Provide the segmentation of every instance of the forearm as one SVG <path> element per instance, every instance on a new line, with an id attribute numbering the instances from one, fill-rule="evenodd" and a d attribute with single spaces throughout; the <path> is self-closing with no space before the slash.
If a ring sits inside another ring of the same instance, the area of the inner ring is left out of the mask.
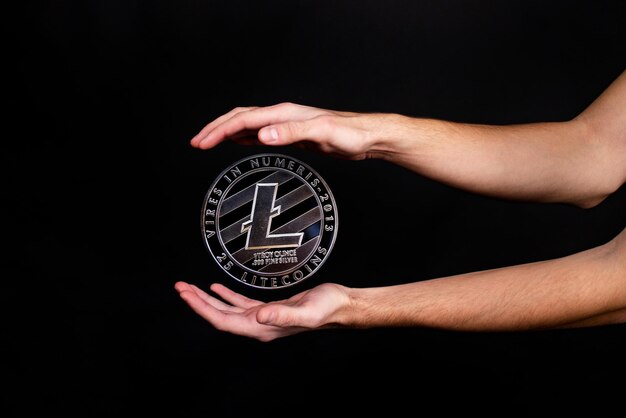
<path id="1" fill-rule="evenodd" d="M 467 124 L 392 115 L 390 123 L 396 126 L 388 131 L 392 135 L 381 135 L 372 147 L 378 150 L 377 156 L 443 183 L 476 193 L 509 199 L 543 202 L 564 202 L 586 207 L 593 206 L 615 190 L 618 185 L 607 181 L 607 160 L 598 143 L 598 137 L 593 135 L 586 121 L 578 119 L 566 122 L 538 123 L 502 126 Z"/>
<path id="2" fill-rule="evenodd" d="M 502 126 L 459 123 L 439 120 L 390 115 L 369 139 L 372 156 L 383 158 L 441 182 L 473 192 L 503 198 L 541 202 L 563 202 L 585 207 L 594 206 L 621 186 L 626 180 L 626 84 L 626 70 L 592 103 L 574 119 L 561 122 L 544 122 Z"/>
<path id="3" fill-rule="evenodd" d="M 577 323 L 581 325 L 626 321 L 626 231 L 607 244 L 563 258 L 394 286 L 376 288 L 348 289 L 350 303 L 338 311 L 334 319 L 341 325 L 364 328 L 382 326 L 419 326 L 458 330 L 481 331 L 523 330 L 562 327 Z"/>

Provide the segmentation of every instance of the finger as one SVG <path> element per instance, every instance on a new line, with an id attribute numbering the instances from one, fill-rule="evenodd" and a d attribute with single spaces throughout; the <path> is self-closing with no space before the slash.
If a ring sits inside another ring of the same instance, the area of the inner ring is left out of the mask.
<path id="1" fill-rule="evenodd" d="M 205 302 L 217 309 L 219 309 L 223 311 L 236 312 L 238 313 L 244 311 L 239 307 L 227 304 L 216 298 L 208 294 L 196 286 L 191 284 L 191 289 Z"/>
<path id="2" fill-rule="evenodd" d="M 239 132 L 245 130 L 256 130 L 269 125 L 282 123 L 293 120 L 298 121 L 314 117 L 324 111 L 320 109 L 288 103 L 283 103 L 276 105 L 256 108 L 248 111 L 236 113 L 232 117 L 225 119 L 220 123 L 213 126 L 211 130 L 202 138 L 198 142 L 197 146 L 202 149 L 207 149 L 213 147 L 225 139 L 233 136 Z"/>
<path id="3" fill-rule="evenodd" d="M 179 293 L 183 291 L 192 291 L 191 285 L 183 281 L 177 281 L 174 286 L 175 288 Z"/>
<path id="4" fill-rule="evenodd" d="M 331 124 L 330 117 L 324 116 L 302 121 L 291 121 L 267 126 L 261 129 L 258 134 L 259 140 L 266 145 L 282 146 L 301 141 L 310 141 L 319 144 L 325 143 L 332 129 Z"/>
<path id="5" fill-rule="evenodd" d="M 189 292 L 194 293 L 204 301 L 212 306 L 217 309 L 233 312 L 241 312 L 241 309 L 225 303 L 209 295 L 196 286 L 189 284 L 185 282 L 180 281 L 175 284 L 176 289 L 179 293 L 185 292 Z"/>
<path id="6" fill-rule="evenodd" d="M 214 307 L 207 303 L 194 292 L 186 290 L 180 293 L 180 296 L 193 311 L 213 325 L 216 328 L 222 330 L 234 327 L 229 323 L 233 321 L 228 314 Z"/>
<path id="7" fill-rule="evenodd" d="M 232 305 L 240 308 L 247 309 L 255 307 L 263 303 L 263 302 L 256 300 L 248 298 L 242 295 L 231 290 L 223 285 L 215 283 L 211 285 L 210 289 Z"/>
<path id="8" fill-rule="evenodd" d="M 231 118 L 235 115 L 239 113 L 255 109 L 258 107 L 237 107 L 215 119 L 204 127 L 201 131 L 192 138 L 190 142 L 192 146 L 197 147 L 201 140 L 205 138 L 208 133 L 216 126 Z"/>

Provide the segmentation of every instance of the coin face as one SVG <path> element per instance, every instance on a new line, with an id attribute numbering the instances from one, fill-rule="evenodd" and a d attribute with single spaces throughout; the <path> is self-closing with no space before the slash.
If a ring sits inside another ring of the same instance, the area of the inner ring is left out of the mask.
<path id="1" fill-rule="evenodd" d="M 292 286 L 308 278 L 320 268 L 332 250 L 337 232 L 338 218 L 335 200 L 328 186 L 319 174 L 306 164 L 289 156 L 280 154 L 258 154 L 239 160 L 225 169 L 211 185 L 204 198 L 201 215 L 201 227 L 204 243 L 219 266 L 234 279 L 252 287 L 267 289 L 274 289 Z"/>

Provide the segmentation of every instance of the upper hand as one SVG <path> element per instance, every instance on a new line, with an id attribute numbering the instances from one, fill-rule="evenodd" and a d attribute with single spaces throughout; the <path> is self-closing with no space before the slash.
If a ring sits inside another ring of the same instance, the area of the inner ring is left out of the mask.
<path id="1" fill-rule="evenodd" d="M 246 297 L 231 290 L 220 284 L 214 284 L 209 288 L 222 298 L 225 302 L 205 292 L 194 285 L 183 282 L 178 282 L 174 285 L 181 297 L 192 309 L 219 330 L 257 339 L 261 341 L 268 341 L 305 331 L 336 325 L 335 320 L 340 309 L 350 303 L 345 287 L 335 284 L 326 283 L 300 293 L 285 300 L 266 303 Z"/>
<path id="2" fill-rule="evenodd" d="M 201 149 L 210 149 L 227 139 L 246 144 L 261 144 L 275 146 L 282 146 L 293 144 L 343 158 L 357 160 L 373 157 L 383 131 L 381 122 L 386 119 L 386 114 L 365 114 L 334 111 L 289 103 L 283 103 L 265 107 L 238 107 L 210 122 L 191 140 L 191 145 Z"/>

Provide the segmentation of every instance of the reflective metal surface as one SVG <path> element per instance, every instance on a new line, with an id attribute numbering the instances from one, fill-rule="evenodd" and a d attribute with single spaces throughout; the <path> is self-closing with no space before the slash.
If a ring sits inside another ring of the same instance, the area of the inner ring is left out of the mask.
<path id="1" fill-rule="evenodd" d="M 274 289 L 291 286 L 309 277 L 317 271 L 331 252 L 337 234 L 338 218 L 335 200 L 328 186 L 318 173 L 306 164 L 289 156 L 280 154 L 257 154 L 238 161 L 226 168 L 215 180 L 205 195 L 201 215 L 201 226 L 203 239 L 208 250 L 218 264 L 229 276 L 249 286 L 266 289 Z"/>

